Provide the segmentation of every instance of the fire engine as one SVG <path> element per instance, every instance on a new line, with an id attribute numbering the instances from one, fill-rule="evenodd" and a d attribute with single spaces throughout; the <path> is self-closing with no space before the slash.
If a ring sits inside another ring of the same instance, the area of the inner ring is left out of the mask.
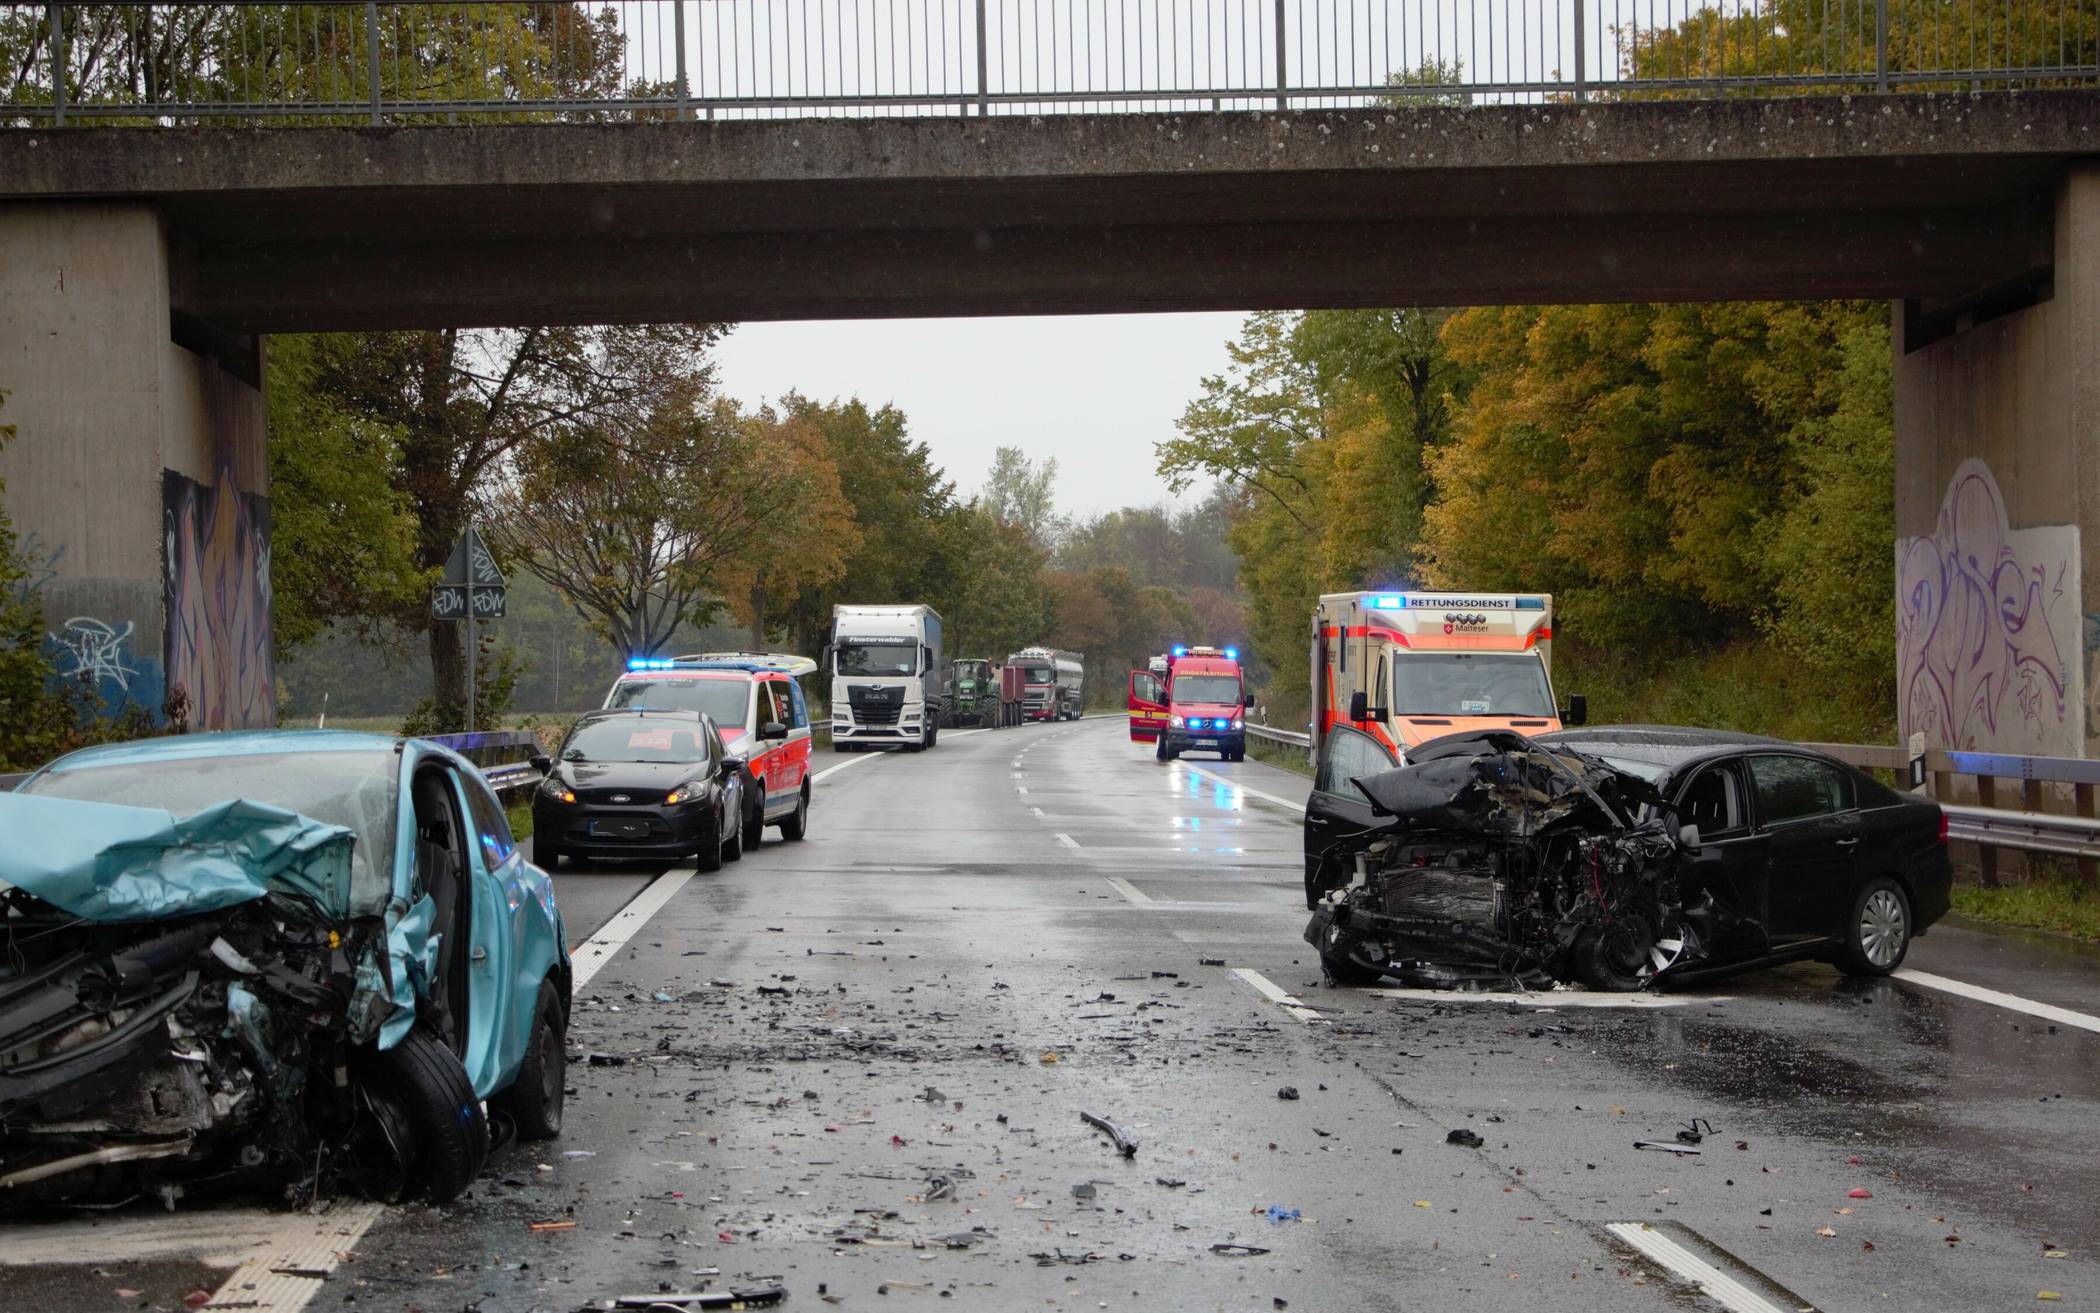
<path id="1" fill-rule="evenodd" d="M 1235 649 L 1177 645 L 1168 653 L 1152 659 L 1147 670 L 1130 672 L 1129 733 L 1133 741 L 1155 743 L 1159 760 L 1172 760 L 1188 749 L 1214 750 L 1226 761 L 1242 760 L 1245 752 L 1244 712 L 1253 699 L 1245 692 L 1243 671 Z"/>

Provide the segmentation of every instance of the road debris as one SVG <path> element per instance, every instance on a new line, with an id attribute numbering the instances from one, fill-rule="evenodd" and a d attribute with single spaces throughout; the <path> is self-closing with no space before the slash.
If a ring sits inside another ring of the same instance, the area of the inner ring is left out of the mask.
<path id="1" fill-rule="evenodd" d="M 1210 1251 L 1224 1256 L 1245 1257 L 1268 1255 L 1272 1250 L 1263 1247 L 1233 1242 L 1221 1242 L 1210 1245 Z"/>
<path id="2" fill-rule="evenodd" d="M 1285 1086 L 1277 1089 L 1277 1099 L 1285 1101 L 1296 1101 L 1300 1099 L 1300 1093 L 1295 1086 Z"/>
<path id="3" fill-rule="evenodd" d="M 1121 1155 L 1127 1158 L 1135 1157 L 1138 1146 L 1137 1141 L 1129 1135 L 1125 1129 L 1115 1123 L 1091 1113 L 1082 1111 L 1080 1115 L 1083 1121 L 1108 1135 Z"/>
<path id="4" fill-rule="evenodd" d="M 1700 1155 L 1703 1151 L 1699 1148 L 1690 1145 L 1669 1141 L 1637 1140 L 1633 1142 L 1634 1149 L 1666 1152 L 1678 1155 Z"/>
<path id="5" fill-rule="evenodd" d="M 1457 1128 L 1447 1134 L 1446 1143 L 1471 1148 L 1481 1148 L 1484 1144 L 1483 1138 L 1476 1132 L 1468 1128 Z"/>

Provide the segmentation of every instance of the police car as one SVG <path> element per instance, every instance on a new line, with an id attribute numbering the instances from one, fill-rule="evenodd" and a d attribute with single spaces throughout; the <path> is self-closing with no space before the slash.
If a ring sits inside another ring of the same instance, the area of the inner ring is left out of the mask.
<path id="1" fill-rule="evenodd" d="M 766 825 L 777 826 L 784 840 L 801 840 L 807 832 L 810 796 L 809 773 L 813 745 L 807 705 L 798 677 L 816 672 L 816 662 L 800 656 L 735 652 L 629 660 L 627 671 L 612 684 L 603 707 L 700 711 L 715 721 L 725 747 L 746 759 L 743 847 L 759 845 Z"/>

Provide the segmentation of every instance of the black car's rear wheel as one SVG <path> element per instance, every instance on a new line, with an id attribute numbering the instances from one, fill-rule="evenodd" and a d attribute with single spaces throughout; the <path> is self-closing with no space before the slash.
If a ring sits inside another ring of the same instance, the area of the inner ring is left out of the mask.
<path id="1" fill-rule="evenodd" d="M 1836 964 L 1843 973 L 1854 976 L 1881 976 L 1896 970 L 1907 954 L 1913 925 L 1910 902 L 1899 883 L 1884 875 L 1868 882 L 1856 901 L 1843 932 L 1843 945 Z"/>
<path id="2" fill-rule="evenodd" d="M 552 980 L 543 980 L 539 988 L 527 1049 L 515 1081 L 492 1098 L 490 1103 L 513 1120 L 521 1140 L 544 1140 L 560 1134 L 565 1098 L 565 1022 L 559 993 Z"/>
<path id="3" fill-rule="evenodd" d="M 743 850 L 757 848 L 762 843 L 765 825 L 765 798 L 763 787 L 752 790 L 752 801 L 743 819 L 740 846 L 735 857 L 740 857 Z"/>
<path id="4" fill-rule="evenodd" d="M 696 868 L 702 872 L 715 872 L 721 869 L 723 862 L 723 850 L 724 818 L 718 810 L 704 828 L 695 856 Z"/>

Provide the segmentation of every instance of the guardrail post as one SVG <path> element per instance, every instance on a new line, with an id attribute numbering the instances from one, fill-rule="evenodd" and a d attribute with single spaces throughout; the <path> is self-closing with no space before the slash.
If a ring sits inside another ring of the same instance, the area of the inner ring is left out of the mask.
<path id="1" fill-rule="evenodd" d="M 1997 867 L 1997 851 L 1995 846 L 1984 843 L 1978 843 L 1979 878 L 1982 886 L 1996 888 L 2000 883 Z M 1986 809 L 1995 807 L 1995 781 L 1993 777 L 1978 775 L 1977 782 L 1978 806 Z"/>
<path id="2" fill-rule="evenodd" d="M 988 116 L 988 38 L 986 14 L 986 0 L 975 0 L 977 78 L 977 109 L 979 117 Z"/>
<path id="3" fill-rule="evenodd" d="M 1276 82 L 1277 88 L 1276 109 L 1283 112 L 1288 106 L 1288 79 L 1286 53 L 1287 30 L 1286 25 L 1286 0 L 1274 0 L 1274 34 L 1276 54 Z"/>
<path id="4" fill-rule="evenodd" d="M 676 116 L 681 121 L 692 120 L 693 114 L 689 101 L 688 75 L 686 57 L 685 18 L 685 0 L 675 0 L 674 7 L 675 74 Z"/>
<path id="5" fill-rule="evenodd" d="M 66 119 L 69 53 L 64 27 L 64 5 L 55 1 L 47 6 L 49 49 L 52 69 L 54 126 L 64 126 Z"/>
<path id="6" fill-rule="evenodd" d="M 378 7 L 377 0 L 367 0 L 365 10 L 368 62 L 368 84 L 371 125 L 377 126 L 382 123 L 382 86 L 380 74 L 380 44 Z"/>
<path id="7" fill-rule="evenodd" d="M 2074 784 L 2074 811 L 2080 817 L 2090 819 L 2094 817 L 2094 793 L 2092 784 Z M 2078 857 L 2077 869 L 2082 884 L 2089 889 L 2100 889 L 2100 863 L 2089 857 Z"/>
<path id="8" fill-rule="evenodd" d="M 1586 102 L 1586 63 L 1585 0 L 1573 0 L 1573 9 L 1575 38 L 1574 61 L 1574 100 L 1578 103 Z"/>
<path id="9" fill-rule="evenodd" d="M 1888 33 L 1888 0 L 1876 0 L 1876 59 L 1877 91 L 1886 94 L 1889 90 Z"/>

